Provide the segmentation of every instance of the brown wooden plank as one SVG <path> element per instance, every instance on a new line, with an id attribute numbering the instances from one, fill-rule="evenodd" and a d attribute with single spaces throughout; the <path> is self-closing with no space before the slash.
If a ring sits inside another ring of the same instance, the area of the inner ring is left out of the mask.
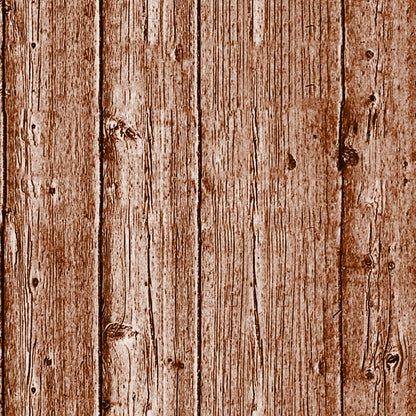
<path id="1" fill-rule="evenodd" d="M 0 398 L 2 404 L 3 402 L 3 373 L 4 363 L 3 348 L 4 318 L 3 309 L 4 266 L 4 239 L 5 235 L 3 226 L 6 213 L 6 199 L 5 176 L 5 133 L 4 129 L 5 125 L 4 102 L 5 97 L 4 66 L 3 52 L 6 45 L 5 44 L 3 34 L 3 9 L 0 18 L 0 33 L 1 57 L 0 69 L 1 89 L 0 112 L 0 181 L 2 213 L 0 220 L 0 227 L 1 232 L 0 237 L 0 257 L 1 255 L 0 266 L 1 270 L 0 275 L 0 317 L 1 321 L 0 352 L 1 356 L 0 375 Z M 1 412 L 3 411 L 3 405 L 0 406 Z"/>
<path id="2" fill-rule="evenodd" d="M 414 346 L 416 341 L 415 321 L 416 317 L 415 305 L 416 289 L 414 284 L 416 247 L 415 232 L 415 177 L 416 147 L 414 139 L 416 107 L 415 66 L 416 4 L 412 1 L 385 1 L 369 2 L 345 1 L 345 102 L 342 119 L 342 136 L 344 152 L 344 201 L 343 230 L 343 322 L 345 415 L 416 415 L 416 370 Z"/>
<path id="3" fill-rule="evenodd" d="M 195 338 L 195 281 L 197 270 L 197 181 L 196 40 L 196 1 L 123 0 L 103 1 L 103 103 L 105 136 L 104 140 L 103 271 L 103 392 L 103 405 L 108 415 L 189 415 L 194 413 L 196 384 L 194 376 Z"/>
<path id="4" fill-rule="evenodd" d="M 254 0 L 217 0 L 202 3 L 201 76 L 203 169 L 202 175 L 202 346 L 201 415 L 336 415 L 341 411 L 338 267 L 339 263 L 341 200 L 341 182 L 338 167 L 338 124 L 341 96 L 341 65 L 339 51 L 341 40 L 340 2 Z"/>
<path id="5" fill-rule="evenodd" d="M 5 77 L 6 90 L 5 109 L 7 116 L 7 216 L 5 226 L 5 270 L 4 411 L 4 415 L 95 415 L 98 409 L 98 275 L 99 167 L 98 54 L 99 24 L 97 2 L 92 0 L 38 0 L 12 0 L 6 2 Z"/>

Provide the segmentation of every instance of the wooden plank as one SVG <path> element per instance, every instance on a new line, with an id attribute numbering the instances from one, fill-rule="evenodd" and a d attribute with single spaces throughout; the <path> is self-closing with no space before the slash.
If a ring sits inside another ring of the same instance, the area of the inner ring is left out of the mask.
<path id="1" fill-rule="evenodd" d="M 198 180 L 197 157 L 196 66 L 196 9 L 194 0 L 177 2 L 173 0 L 115 1 L 103 0 L 103 109 L 104 113 L 103 250 L 103 309 L 102 313 L 103 353 L 103 407 L 108 415 L 189 415 L 194 413 L 196 387 L 194 373 L 195 345 L 195 281 L 197 270 L 197 190 Z"/>
<path id="2" fill-rule="evenodd" d="M 343 298 L 343 322 L 345 415 L 416 415 L 416 400 L 414 389 L 416 382 L 415 346 L 416 334 L 414 329 L 416 289 L 414 283 L 414 259 L 416 255 L 415 224 L 415 178 L 416 146 L 414 140 L 416 124 L 415 52 L 416 6 L 411 0 L 405 1 L 345 2 L 345 102 L 342 119 L 342 139 L 344 151 L 344 193 L 342 282 Z"/>
<path id="3" fill-rule="evenodd" d="M 4 129 L 5 125 L 4 102 L 5 97 L 4 62 L 4 53 L 5 44 L 3 34 L 4 25 L 3 24 L 3 9 L 0 18 L 0 32 L 1 56 L 0 70 L 1 88 L 0 113 L 0 183 L 2 212 L 0 220 L 0 227 L 1 232 L 0 237 L 0 253 L 1 257 L 0 264 L 1 271 L 0 274 L 1 278 L 0 285 L 0 312 L 1 325 L 0 352 L 1 356 L 0 377 L 0 403 L 3 403 L 4 398 L 3 391 L 3 377 L 4 359 L 3 352 L 4 330 L 3 332 L 4 324 L 3 302 L 4 284 L 4 239 L 5 235 L 3 226 L 6 215 L 6 199 L 5 176 L 5 155 L 5 133 Z M 3 412 L 3 405 L 0 406 L 0 411 Z"/>
<path id="4" fill-rule="evenodd" d="M 5 275 L 4 308 L 5 312 L 4 367 L 4 415 L 95 415 L 98 409 L 98 274 L 99 166 L 98 56 L 99 24 L 97 2 L 90 0 L 38 0 L 12 0 L 6 2 L 5 77 L 6 90 L 5 109 L 7 116 L 7 216 L 5 226 Z"/>
<path id="5" fill-rule="evenodd" d="M 339 49 L 341 42 L 341 3 L 334 1 L 216 0 L 202 3 L 201 26 L 201 81 L 203 170 L 202 175 L 202 316 L 201 415 L 335 415 L 341 412 L 339 305 L 339 264 L 341 201 L 341 176 L 338 170 L 338 126 L 341 97 L 341 65 Z"/>

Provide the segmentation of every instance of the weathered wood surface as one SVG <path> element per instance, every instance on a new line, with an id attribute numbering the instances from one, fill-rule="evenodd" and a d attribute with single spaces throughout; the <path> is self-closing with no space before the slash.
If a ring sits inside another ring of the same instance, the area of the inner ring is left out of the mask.
<path id="1" fill-rule="evenodd" d="M 330 1 L 324 6 L 317 3 L 260 1 L 216 1 L 202 4 L 201 58 L 202 136 L 203 159 L 202 182 L 202 378 L 201 415 L 283 415 L 340 414 L 340 377 L 338 268 L 339 260 L 341 197 L 341 178 L 338 168 L 338 123 L 341 93 L 340 83 L 341 65 L 338 47 L 341 39 L 340 3 Z"/>
<path id="2" fill-rule="evenodd" d="M 194 366 L 196 350 L 195 303 L 195 287 L 197 274 L 197 193 L 198 179 L 197 156 L 196 59 L 196 7 L 194 1 L 103 1 L 103 113 L 104 117 L 103 248 L 102 326 L 103 344 L 103 408 L 108 415 L 194 415 L 196 388 Z"/>
<path id="3" fill-rule="evenodd" d="M 416 368 L 414 353 L 416 337 L 415 324 L 416 316 L 415 307 L 416 289 L 414 284 L 416 247 L 415 198 L 415 175 L 416 147 L 414 139 L 416 123 L 416 68 L 415 64 L 416 10 L 414 1 L 399 1 L 360 2 L 346 1 L 345 6 L 345 101 L 342 117 L 342 146 L 344 150 L 344 192 L 342 281 L 343 285 L 343 366 L 345 415 L 416 415 Z"/>
<path id="4" fill-rule="evenodd" d="M 416 147 L 414 143 L 416 83 L 415 57 L 416 8 L 412 1 L 292 0 L 114 0 L 13 0 L 2 3 L 2 73 L 0 186 L 2 190 L 2 415 L 266 415 L 416 415 L 414 347 L 415 296 L 413 259 L 416 255 L 414 209 Z"/>
<path id="5" fill-rule="evenodd" d="M 7 117 L 6 137 L 7 143 L 7 188 L 4 265 L 4 291 L 3 414 L 9 415 L 95 415 L 98 408 L 98 243 L 99 206 L 98 97 L 99 92 L 98 27 L 98 10 L 95 3 L 87 0 L 42 0 L 38 1 L 16 0 L 3 4 L 6 37 L 3 57 L 6 88 L 3 92 Z"/>

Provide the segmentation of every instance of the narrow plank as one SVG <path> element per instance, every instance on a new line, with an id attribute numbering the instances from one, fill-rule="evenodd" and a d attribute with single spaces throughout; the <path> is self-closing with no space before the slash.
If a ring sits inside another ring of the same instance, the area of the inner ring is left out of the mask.
<path id="1" fill-rule="evenodd" d="M 338 167 L 338 126 L 341 98 L 341 65 L 339 49 L 341 42 L 341 4 L 336 1 L 216 0 L 202 3 L 201 61 L 202 145 L 202 318 L 201 415 L 335 415 L 341 412 L 339 282 L 340 220 L 341 216 L 341 177 Z"/>
<path id="2" fill-rule="evenodd" d="M 3 17 L 4 13 L 3 6 L 0 18 L 0 34 L 1 56 L 0 70 L 1 88 L 0 113 L 0 182 L 2 211 L 0 221 L 1 232 L 0 237 L 0 257 L 1 255 L 0 266 L 1 270 L 0 274 L 1 278 L 0 285 L 0 315 L 1 325 L 0 352 L 1 356 L 0 375 L 0 404 L 1 402 L 0 412 L 4 413 L 3 406 L 4 399 L 3 388 L 4 361 L 3 357 L 4 325 L 3 301 L 4 285 L 4 270 L 5 266 L 4 259 L 4 239 L 5 235 L 3 226 L 6 215 L 6 198 L 5 175 L 6 156 L 5 137 L 5 125 L 4 102 L 5 97 L 4 62 L 4 53 L 5 45 L 3 33 L 4 33 Z"/>
<path id="3" fill-rule="evenodd" d="M 345 1 L 345 101 L 342 120 L 342 135 L 344 163 L 344 199 L 342 269 L 345 415 L 416 415 L 416 400 L 414 389 L 416 382 L 415 346 L 416 334 L 414 323 L 416 319 L 415 302 L 416 295 L 414 259 L 416 255 L 415 233 L 416 149 L 414 138 L 416 125 L 415 118 L 416 77 L 415 60 L 416 7 L 413 1 L 380 1 L 366 2 Z"/>
<path id="4" fill-rule="evenodd" d="M 102 291 L 103 377 L 103 407 L 108 415 L 189 415 L 194 413 L 196 388 L 194 375 L 195 339 L 195 279 L 197 271 L 197 191 L 198 177 L 197 154 L 196 67 L 196 1 L 152 0 L 103 0 L 103 87 L 104 136 L 103 203 L 103 287 Z"/>
<path id="5" fill-rule="evenodd" d="M 97 2 L 90 0 L 37 0 L 11 0 L 2 5 L 7 8 L 5 26 L 5 111 L 7 115 L 7 216 L 5 223 L 4 346 L 4 415 L 96 415 L 98 410 L 98 265 L 99 179 L 98 42 L 99 38 Z"/>

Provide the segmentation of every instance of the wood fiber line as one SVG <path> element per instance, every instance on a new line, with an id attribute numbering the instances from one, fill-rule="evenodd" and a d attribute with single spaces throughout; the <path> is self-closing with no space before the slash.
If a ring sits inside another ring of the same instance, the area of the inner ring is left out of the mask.
<path id="1" fill-rule="evenodd" d="M 0 391 L 1 415 L 4 416 L 4 367 L 5 363 L 4 350 L 4 331 L 5 327 L 4 323 L 4 294 L 5 272 L 5 262 L 4 253 L 5 239 L 4 226 L 7 210 L 6 200 L 7 202 L 7 193 L 6 184 L 7 180 L 6 171 L 7 162 L 6 151 L 7 147 L 6 116 L 4 109 L 5 99 L 5 92 L 4 53 L 6 45 L 5 42 L 5 28 L 4 24 L 5 10 L 4 1 L 1 6 L 1 19 L 0 23 L 1 27 L 0 31 L 1 57 L 0 71 L 1 87 L 0 116 L 0 141 L 1 145 L 0 162 L 0 179 L 1 199 L 2 209 L 0 229 L 0 254 L 1 258 L 0 263 L 0 300 L 1 338 L 0 342 L 1 348 L 0 385 Z"/>
<path id="2" fill-rule="evenodd" d="M 416 294 L 414 261 L 416 254 L 415 191 L 416 147 L 414 139 L 416 124 L 416 74 L 415 63 L 416 7 L 413 1 L 385 1 L 356 2 L 345 0 L 345 102 L 342 119 L 342 155 L 344 183 L 344 203 L 342 265 L 344 371 L 344 415 L 416 415 L 416 400 L 415 396 L 416 372 L 414 347 L 416 340 L 415 322 L 416 318 L 415 303 Z"/>
<path id="3" fill-rule="evenodd" d="M 341 5 L 340 1 L 290 0 L 216 0 L 201 3 L 201 38 L 202 198 L 201 214 L 202 230 L 201 415 L 341 415 L 339 260 L 341 204 L 341 173 L 338 168 L 339 116 L 342 97 L 340 46 L 342 42 Z"/>
<path id="4" fill-rule="evenodd" d="M 195 368 L 198 346 L 196 341 L 198 262 L 198 171 L 197 58 L 197 6 L 194 0 L 177 1 L 173 0 L 103 0 L 102 18 L 103 30 L 103 45 L 102 56 L 104 136 L 103 151 L 103 198 L 102 243 L 103 278 L 102 297 L 102 357 L 103 361 L 102 412 L 107 415 L 192 415 L 197 407 L 197 380 Z"/>
<path id="5" fill-rule="evenodd" d="M 88 0 L 76 0 L 69 2 L 62 0 L 13 0 L 2 4 L 5 15 L 5 44 L 3 56 L 5 69 L 4 111 L 7 115 L 7 193 L 5 226 L 4 293 L 4 415 L 95 415 L 98 410 L 98 356 L 97 351 L 98 315 L 97 288 L 98 254 L 97 237 L 99 217 L 98 90 L 98 49 L 99 41 L 97 4 Z"/>

